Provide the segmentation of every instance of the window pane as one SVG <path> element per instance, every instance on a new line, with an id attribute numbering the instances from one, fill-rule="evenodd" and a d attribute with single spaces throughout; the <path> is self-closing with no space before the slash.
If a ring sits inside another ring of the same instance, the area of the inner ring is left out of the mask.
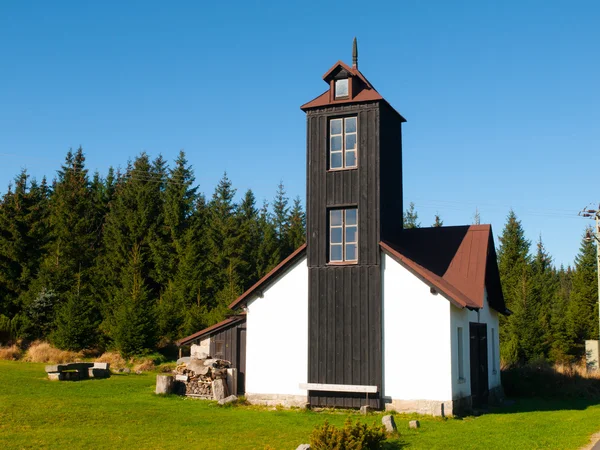
<path id="1" fill-rule="evenodd" d="M 357 260 L 357 245 L 355 244 L 346 244 L 346 255 L 345 259 L 348 261 L 353 261 Z"/>
<path id="2" fill-rule="evenodd" d="M 342 210 L 334 210 L 330 212 L 330 225 L 333 226 L 341 226 L 342 224 Z"/>
<path id="3" fill-rule="evenodd" d="M 333 135 L 338 135 L 342 133 L 342 119 L 332 119 L 330 123 L 330 134 Z"/>
<path id="4" fill-rule="evenodd" d="M 334 169 L 343 167 L 342 166 L 342 152 L 337 152 L 339 153 L 332 153 L 331 156 L 331 166 L 330 168 Z"/>
<path id="5" fill-rule="evenodd" d="M 342 261 L 342 245 L 331 245 L 330 248 L 330 260 L 333 261 Z"/>
<path id="6" fill-rule="evenodd" d="M 356 117 L 352 117 L 350 118 L 346 118 L 345 122 L 346 132 L 347 133 L 351 133 L 356 132 Z"/>
<path id="7" fill-rule="evenodd" d="M 338 97 L 343 97 L 348 96 L 348 79 L 345 79 L 341 80 L 336 80 L 335 85 L 335 96 Z"/>
<path id="8" fill-rule="evenodd" d="M 346 153 L 346 167 L 354 167 L 357 165 L 356 162 L 356 153 L 355 151 L 351 151 Z"/>
<path id="9" fill-rule="evenodd" d="M 356 226 L 346 227 L 346 242 L 355 242 L 357 241 L 356 236 L 357 238 L 357 228 Z"/>
<path id="10" fill-rule="evenodd" d="M 332 136 L 331 141 L 331 151 L 340 151 L 342 148 L 342 136 Z"/>
<path id="11" fill-rule="evenodd" d="M 356 134 L 347 134 L 346 137 L 346 150 L 351 150 L 356 148 Z"/>
<path id="12" fill-rule="evenodd" d="M 339 228 L 331 228 L 330 242 L 333 244 L 341 244 L 342 242 L 342 229 L 341 227 Z"/>
<path id="13" fill-rule="evenodd" d="M 346 225 L 356 225 L 357 223 L 357 210 L 355 209 L 349 209 L 347 210 L 346 211 Z"/>

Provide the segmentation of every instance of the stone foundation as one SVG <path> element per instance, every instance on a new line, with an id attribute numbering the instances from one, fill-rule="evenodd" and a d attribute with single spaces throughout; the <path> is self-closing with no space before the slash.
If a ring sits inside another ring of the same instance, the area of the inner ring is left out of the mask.
<path id="1" fill-rule="evenodd" d="M 385 410 L 392 410 L 401 413 L 415 413 L 441 417 L 464 414 L 471 410 L 471 396 L 458 399 L 445 401 L 425 400 L 401 400 L 393 399 L 385 405 Z"/>
<path id="2" fill-rule="evenodd" d="M 306 408 L 308 404 L 308 400 L 307 396 L 299 395 L 269 394 L 258 394 L 246 393 L 245 397 L 248 402 L 252 404 L 271 406 L 296 407 Z"/>

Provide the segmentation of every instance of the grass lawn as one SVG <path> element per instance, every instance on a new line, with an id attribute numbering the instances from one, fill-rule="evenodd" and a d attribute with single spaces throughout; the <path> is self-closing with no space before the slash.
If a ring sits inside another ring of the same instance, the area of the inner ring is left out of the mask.
<path id="1" fill-rule="evenodd" d="M 43 364 L 0 361 L 0 448 L 75 448 L 98 449 L 111 448 L 175 449 L 190 448 L 217 449 L 264 449 L 267 445 L 275 449 L 294 449 L 301 443 L 306 443 L 312 429 L 326 419 L 333 424 L 342 425 L 346 417 L 363 418 L 355 412 L 319 412 L 292 410 L 268 410 L 255 407 L 220 407 L 213 402 L 194 400 L 173 396 L 154 396 L 155 374 L 131 375 L 113 375 L 110 379 L 75 382 L 50 382 L 46 377 Z M 496 409 L 483 416 L 449 420 L 420 417 L 420 430 L 408 430 L 408 421 L 417 416 L 395 415 L 400 436 L 389 441 L 388 448 L 442 449 L 577 449 L 587 444 L 591 434 L 600 430 L 600 406 L 583 401 L 567 401 L 519 400 L 513 406 Z M 366 416 L 367 423 L 380 422 L 382 413 Z"/>

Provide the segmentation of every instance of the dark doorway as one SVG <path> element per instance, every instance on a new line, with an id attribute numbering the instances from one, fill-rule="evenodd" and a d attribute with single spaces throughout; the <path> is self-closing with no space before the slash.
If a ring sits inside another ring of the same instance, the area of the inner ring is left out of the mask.
<path id="1" fill-rule="evenodd" d="M 473 407 L 478 407 L 487 403 L 488 397 L 488 365 L 487 342 L 487 324 L 470 323 L 470 367 L 471 387 L 472 403 Z"/>
<path id="2" fill-rule="evenodd" d="M 238 328 L 237 345 L 238 352 L 237 353 L 237 366 L 238 372 L 237 385 L 238 395 L 243 395 L 245 392 L 245 378 L 246 356 L 246 328 Z"/>

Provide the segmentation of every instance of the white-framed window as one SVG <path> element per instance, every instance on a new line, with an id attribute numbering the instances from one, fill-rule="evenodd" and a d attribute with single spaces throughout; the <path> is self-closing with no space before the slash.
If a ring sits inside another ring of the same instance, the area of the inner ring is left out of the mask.
<path id="1" fill-rule="evenodd" d="M 457 327 L 457 346 L 458 352 L 457 350 L 458 368 L 458 382 L 465 382 L 464 373 L 464 357 L 463 334 L 463 327 Z"/>
<path id="2" fill-rule="evenodd" d="M 344 78 L 346 79 L 340 79 L 335 81 L 335 98 L 341 98 L 348 97 L 349 94 L 348 89 L 348 78 Z"/>
<path id="3" fill-rule="evenodd" d="M 351 262 L 356 262 L 358 259 L 358 215 L 357 208 L 349 208 L 347 209 L 340 209 L 330 210 L 329 219 L 329 261 L 334 263 Z"/>
<path id="4" fill-rule="evenodd" d="M 330 119 L 330 140 L 329 157 L 330 155 L 329 166 L 330 169 L 338 169 L 353 168 L 357 167 L 357 117 L 352 117 Z"/>

